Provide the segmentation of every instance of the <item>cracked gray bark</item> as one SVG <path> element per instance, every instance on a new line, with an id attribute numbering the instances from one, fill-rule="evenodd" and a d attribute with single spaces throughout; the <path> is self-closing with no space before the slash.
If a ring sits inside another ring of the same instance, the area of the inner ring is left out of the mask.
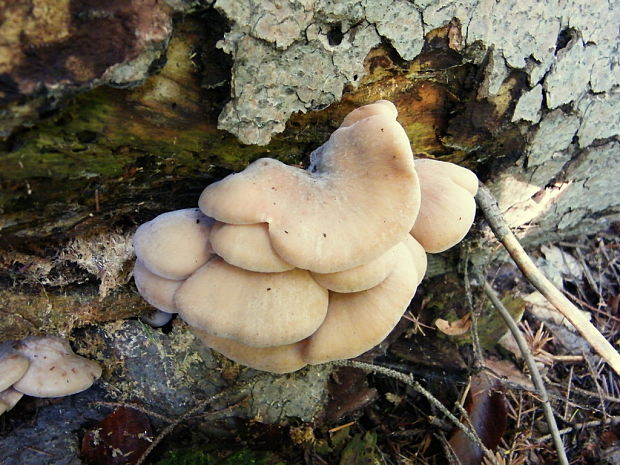
<path id="1" fill-rule="evenodd" d="M 616 1 L 555 1 L 549 2 L 476 0 L 331 2 L 320 0 L 294 1 L 285 10 L 271 2 L 217 1 L 214 5 L 232 21 L 232 29 L 219 45 L 234 57 L 232 98 L 220 116 L 219 127 L 236 134 L 243 143 L 266 144 L 274 134 L 282 131 L 291 114 L 321 108 L 339 100 L 345 85 L 355 86 L 365 71 L 359 67 L 361 58 L 380 42 L 389 43 L 404 60 L 410 60 L 420 52 L 426 33 L 456 18 L 462 26 L 464 56 L 473 51 L 473 62 L 482 63 L 476 56 L 476 45 L 489 52 L 483 79 L 477 94 L 478 99 L 492 98 L 499 94 L 510 73 L 519 72 L 525 74 L 531 87 L 522 92 L 512 116 L 527 140 L 525 154 L 518 164 L 492 176 L 492 188 L 513 227 L 527 227 L 527 233 L 532 239 L 553 232 L 557 238 L 572 233 L 592 231 L 591 227 L 605 228 L 618 209 L 619 199 L 615 179 L 620 169 L 616 142 L 620 131 L 620 68 L 618 64 L 620 8 Z M 341 33 L 340 42 L 333 42 L 334 30 Z M 592 167 L 589 176 L 580 166 Z"/>

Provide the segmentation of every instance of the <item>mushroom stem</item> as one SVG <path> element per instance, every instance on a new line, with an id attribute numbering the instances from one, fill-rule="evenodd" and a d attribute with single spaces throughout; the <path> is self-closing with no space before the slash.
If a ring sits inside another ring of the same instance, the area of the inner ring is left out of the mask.
<path id="1" fill-rule="evenodd" d="M 527 254 L 514 234 L 510 230 L 502 216 L 496 201 L 487 187 L 481 184 L 475 199 L 480 209 L 496 237 L 504 246 L 519 268 L 530 282 L 558 311 L 564 315 L 591 346 L 612 368 L 616 373 L 620 375 L 620 355 L 611 344 L 589 320 L 585 317 L 583 313 L 564 296 L 542 273 Z"/>

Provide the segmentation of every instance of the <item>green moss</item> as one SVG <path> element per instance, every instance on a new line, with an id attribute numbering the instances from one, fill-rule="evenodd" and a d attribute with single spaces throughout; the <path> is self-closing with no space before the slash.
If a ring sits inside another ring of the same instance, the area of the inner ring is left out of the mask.
<path id="1" fill-rule="evenodd" d="M 213 454 L 200 451 L 168 451 L 167 457 L 157 463 L 157 465 L 287 465 L 283 462 L 278 460 L 271 453 L 256 453 L 249 450 L 245 449 L 236 452 L 222 459 L 215 458 Z"/>
<path id="2" fill-rule="evenodd" d="M 366 433 L 355 435 L 343 450 L 340 458 L 339 465 L 379 465 L 384 462 L 380 459 L 377 448 L 377 434 L 371 431 L 367 431 Z"/>

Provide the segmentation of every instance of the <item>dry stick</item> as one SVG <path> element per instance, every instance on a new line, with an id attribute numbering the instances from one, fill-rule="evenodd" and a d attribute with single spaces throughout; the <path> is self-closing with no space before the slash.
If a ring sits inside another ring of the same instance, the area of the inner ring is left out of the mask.
<path id="1" fill-rule="evenodd" d="M 453 414 L 436 398 L 413 378 L 412 374 L 407 374 L 385 367 L 368 363 L 351 360 L 339 360 L 330 363 L 334 366 L 350 367 L 357 368 L 372 373 L 383 375 L 394 379 L 400 381 L 409 386 L 422 395 L 435 407 L 439 410 L 474 443 L 481 449 L 493 465 L 499 465 L 495 456 L 482 442 L 477 433 L 463 423 Z"/>
<path id="2" fill-rule="evenodd" d="M 568 459 L 565 452 L 563 443 L 561 439 L 546 389 L 538 368 L 525 339 L 519 330 L 509 311 L 506 309 L 489 283 L 485 281 L 483 285 L 483 289 L 485 293 L 489 298 L 504 320 L 515 339 L 524 358 L 528 366 L 532 380 L 537 389 L 541 399 L 545 416 L 551 432 L 558 455 L 560 465 L 569 465 Z"/>
<path id="3" fill-rule="evenodd" d="M 538 289 L 545 298 L 572 323 L 577 330 L 592 347 L 612 368 L 616 373 L 620 375 L 620 355 L 609 342 L 583 314 L 580 310 L 567 299 L 538 269 L 522 247 L 503 219 L 496 201 L 488 189 L 481 184 L 475 199 L 484 216 L 497 238 L 505 247 L 517 265 L 532 285 Z"/>
<path id="4" fill-rule="evenodd" d="M 101 406 L 115 407 L 119 407 L 131 409 L 138 411 L 148 416 L 152 417 L 157 418 L 167 423 L 175 421 L 163 415 L 159 414 L 151 410 L 145 408 L 139 405 L 131 403 L 116 402 L 100 401 L 95 401 L 90 403 L 90 405 Z"/>
<path id="5" fill-rule="evenodd" d="M 602 420 L 597 420 L 581 423 L 574 424 L 573 426 L 561 429 L 559 432 L 561 434 L 566 434 L 578 429 L 593 427 L 612 425 L 620 424 L 620 416 L 607 417 L 609 418 Z M 548 434 L 536 439 L 537 443 L 543 442 L 551 438 L 551 434 Z"/>
<path id="6" fill-rule="evenodd" d="M 199 402 L 193 407 L 178 417 L 163 429 L 153 440 L 147 449 L 141 455 L 135 465 L 142 465 L 150 454 L 165 437 L 169 434 L 181 423 L 209 405 L 231 393 L 229 390 L 225 390 Z M 234 405 L 211 413 L 214 414 L 221 413 L 235 406 Z M 245 383 L 237 393 L 238 394 L 249 386 Z"/>

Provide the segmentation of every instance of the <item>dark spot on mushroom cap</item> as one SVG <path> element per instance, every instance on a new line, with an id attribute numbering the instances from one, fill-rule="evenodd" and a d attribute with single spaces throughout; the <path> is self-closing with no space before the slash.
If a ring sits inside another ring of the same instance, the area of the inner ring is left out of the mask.
<path id="1" fill-rule="evenodd" d="M 272 289 L 270 288 L 265 289 L 268 291 L 269 291 Z"/>
<path id="2" fill-rule="evenodd" d="M 198 219 L 196 219 L 196 224 L 199 224 L 200 222 L 200 220 Z"/>
<path id="3" fill-rule="evenodd" d="M 284 230 L 285 233 L 288 234 L 288 231 Z"/>
<path id="4" fill-rule="evenodd" d="M 326 238 L 327 236 L 327 234 L 325 233 L 323 233 L 323 237 Z"/>

